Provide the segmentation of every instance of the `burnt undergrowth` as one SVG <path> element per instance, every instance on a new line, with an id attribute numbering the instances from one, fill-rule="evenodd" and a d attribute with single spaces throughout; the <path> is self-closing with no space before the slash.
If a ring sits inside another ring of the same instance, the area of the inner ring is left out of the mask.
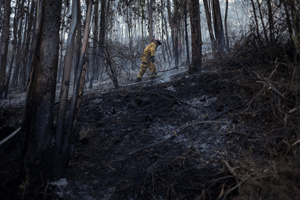
<path id="1" fill-rule="evenodd" d="M 299 65 L 294 59 L 293 45 L 276 45 L 271 48 L 251 49 L 246 41 L 228 54 L 205 64 L 203 71 L 191 76 L 183 73 L 166 83 L 157 83 L 148 86 L 136 85 L 127 86 L 101 94 L 101 88 L 84 96 L 77 131 L 77 138 L 73 155 L 63 178 L 57 182 L 45 183 L 42 178 L 34 180 L 18 179 L 23 164 L 20 156 L 22 144 L 22 136 L 16 136 L 1 147 L 1 178 L 0 193 L 8 199 L 169 199 L 296 199 L 300 197 L 298 189 L 300 176 L 299 165 Z M 12 107 L 1 109 L 1 128 L 6 130 L 15 129 L 21 124 L 22 108 Z"/>

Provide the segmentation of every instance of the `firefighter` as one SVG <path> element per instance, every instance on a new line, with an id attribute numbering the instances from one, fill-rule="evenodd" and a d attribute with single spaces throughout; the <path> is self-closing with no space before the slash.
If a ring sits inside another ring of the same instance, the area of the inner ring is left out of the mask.
<path id="1" fill-rule="evenodd" d="M 146 47 L 141 57 L 142 63 L 140 67 L 141 68 L 137 77 L 136 82 L 138 82 L 142 81 L 142 78 L 148 67 L 150 71 L 150 78 L 152 79 L 156 78 L 157 71 L 155 66 L 154 63 L 155 52 L 158 46 L 162 44 L 160 40 L 156 39 L 153 39 L 151 43 Z"/>

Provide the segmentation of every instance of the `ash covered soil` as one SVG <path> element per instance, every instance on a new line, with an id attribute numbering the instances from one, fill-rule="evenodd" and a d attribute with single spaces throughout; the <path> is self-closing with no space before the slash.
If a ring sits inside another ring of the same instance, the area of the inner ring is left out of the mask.
<path id="1" fill-rule="evenodd" d="M 77 136 L 74 152 L 64 175 L 61 180 L 49 184 L 37 193 L 28 196 L 49 199 L 149 199 L 215 199 L 220 198 L 229 199 L 237 194 L 236 190 L 229 190 L 237 184 L 228 160 L 233 160 L 247 156 L 250 147 L 257 150 L 261 146 L 254 131 L 246 127 L 232 115 L 245 107 L 246 100 L 249 96 L 246 90 L 238 85 L 231 70 L 219 69 L 212 71 L 203 71 L 193 76 L 183 73 L 173 78 L 170 82 L 160 83 L 159 78 L 153 83 L 144 83 L 123 87 L 117 90 L 101 93 L 101 86 L 92 92 L 87 92 L 83 99 L 78 123 Z M 1 111 L 1 127 L 17 128 L 20 124 L 22 115 L 22 107 L 10 107 Z M 6 180 L 1 185 L 3 193 L 12 197 L 17 194 L 12 194 L 7 175 L 11 175 L 18 162 L 14 160 L 5 165 L 1 161 L 1 167 L 10 166 L 6 173 L 1 173 L 2 180 Z M 13 139 L 2 154 L 12 148 L 17 139 Z M 254 154 L 260 154 L 256 150 Z"/>

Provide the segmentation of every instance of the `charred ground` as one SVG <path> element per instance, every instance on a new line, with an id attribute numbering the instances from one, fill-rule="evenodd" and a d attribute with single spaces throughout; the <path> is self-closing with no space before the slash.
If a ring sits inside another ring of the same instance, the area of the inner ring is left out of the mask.
<path id="1" fill-rule="evenodd" d="M 267 136 L 261 135 L 258 126 L 263 123 L 255 123 L 253 115 L 245 114 L 245 110 L 256 94 L 252 84 L 254 79 L 247 69 L 236 63 L 229 63 L 213 69 L 209 66 L 201 72 L 193 76 L 183 73 L 174 78 L 170 82 L 130 86 L 104 93 L 101 90 L 87 93 L 84 97 L 81 108 L 81 114 L 78 122 L 77 137 L 73 156 L 70 161 L 64 177 L 60 181 L 52 183 L 44 183 L 42 177 L 38 183 L 26 182 L 17 179 L 21 166 L 19 156 L 20 148 L 15 148 L 23 136 L 16 137 L 2 147 L 1 154 L 2 159 L 0 163 L 2 169 L 1 176 L 1 197 L 6 195 L 7 199 L 24 197 L 30 199 L 161 199 L 232 199 L 240 196 L 247 196 L 246 189 L 240 188 L 247 182 L 255 188 L 259 187 L 251 182 L 257 179 L 265 181 L 262 177 L 271 171 L 266 164 L 261 170 L 262 163 L 275 162 L 268 150 L 269 146 L 265 143 Z M 8 133 L 21 124 L 22 108 L 8 107 L 1 111 L 1 122 L 0 127 L 9 129 Z M 271 190 L 264 191 L 259 188 L 253 193 L 261 196 L 268 195 Z M 297 197 L 297 192 L 291 187 L 288 191 L 293 193 L 289 197 Z M 239 186 L 240 194 L 236 191 Z"/>

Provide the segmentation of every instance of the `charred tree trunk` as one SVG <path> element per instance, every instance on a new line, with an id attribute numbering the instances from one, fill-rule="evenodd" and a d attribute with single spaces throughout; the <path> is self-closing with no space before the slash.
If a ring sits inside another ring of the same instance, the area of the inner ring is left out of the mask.
<path id="1" fill-rule="evenodd" d="M 1 56 L 0 61 L 1 59 L 0 66 L 0 99 L 4 98 L 5 88 L 6 69 L 7 65 L 8 47 L 9 42 L 9 38 L 10 32 L 9 34 L 10 24 L 10 15 L 11 13 L 10 0 L 5 0 L 4 3 L 4 12 L 3 21 L 2 40 Z"/>
<path id="2" fill-rule="evenodd" d="M 178 59 L 179 55 L 178 51 L 179 35 L 179 17 L 180 19 L 179 12 L 179 6 L 180 8 L 178 0 L 174 0 L 174 14 L 173 18 L 174 30 L 174 48 L 175 64 L 175 68 L 178 68 L 179 58 Z"/>
<path id="3" fill-rule="evenodd" d="M 101 69 L 99 71 L 99 77 L 102 77 L 102 74 L 104 70 L 104 54 L 105 42 L 106 24 L 106 0 L 101 0 L 101 7 L 100 24 L 99 42 L 100 46 L 100 63 Z"/>
<path id="4" fill-rule="evenodd" d="M 153 25 L 152 12 L 153 0 L 148 0 L 148 4 L 149 16 L 149 42 L 150 44 L 153 38 Z"/>
<path id="5" fill-rule="evenodd" d="M 76 45 L 74 59 L 74 84 L 72 85 L 75 85 L 76 75 L 77 77 L 78 72 L 80 57 L 82 38 L 82 28 L 81 19 L 82 17 L 80 11 L 79 13 L 81 6 L 80 8 L 80 4 L 78 4 L 78 21 L 77 28 Z"/>
<path id="6" fill-rule="evenodd" d="M 29 71 L 30 72 L 33 60 L 33 55 L 35 51 L 36 47 L 36 41 L 35 43 L 36 38 L 36 34 L 37 20 L 38 22 L 37 17 L 37 10 L 36 5 L 38 4 L 34 1 L 32 2 L 36 3 L 34 5 L 35 11 L 34 20 L 33 18 L 34 23 L 33 24 L 31 40 L 30 41 L 31 45 L 29 51 L 28 57 L 26 65 L 26 74 L 27 80 L 26 80 L 28 84 L 29 75 Z"/>
<path id="7" fill-rule="evenodd" d="M 226 0 L 226 3 L 225 16 L 224 22 L 225 26 L 225 31 L 226 43 L 226 47 L 228 51 L 229 49 L 229 45 L 228 30 L 227 24 L 228 12 L 228 0 Z"/>
<path id="8" fill-rule="evenodd" d="M 161 0 L 161 41 L 165 40 L 164 39 L 164 29 L 163 20 L 164 16 L 163 11 L 163 0 Z M 164 62 L 166 62 L 165 51 L 165 46 L 163 46 L 162 49 L 162 51 Z"/>
<path id="9" fill-rule="evenodd" d="M 212 0 L 213 10 L 213 18 L 215 34 L 216 38 L 217 48 L 218 52 L 223 52 L 225 45 L 225 40 L 223 27 L 222 23 L 222 19 L 221 14 L 219 0 Z"/>
<path id="10" fill-rule="evenodd" d="M 211 16 L 211 12 L 210 12 L 207 0 L 203 0 L 205 11 L 207 24 L 210 36 L 211 43 L 212 47 L 212 50 L 215 51 L 216 49 L 216 42 L 213 31 L 212 26 Z"/>
<path id="11" fill-rule="evenodd" d="M 198 71 L 201 70 L 202 66 L 202 40 L 201 35 L 200 20 L 199 5 L 199 1 L 190 0 L 190 18 L 191 30 L 192 50 L 192 63 L 189 69 L 189 73 L 193 73 Z"/>
<path id="12" fill-rule="evenodd" d="M 187 66 L 190 66 L 190 62 L 189 47 L 188 33 L 187 24 L 187 0 L 185 0 L 184 10 L 185 20 L 185 34 L 186 46 L 187 62 Z"/>
<path id="13" fill-rule="evenodd" d="M 37 49 L 34 55 L 34 61 L 30 75 L 30 79 L 27 91 L 23 121 L 22 122 L 22 131 L 26 134 L 24 154 L 25 154 L 24 167 L 31 180 L 37 177 L 39 180 L 41 176 L 48 181 L 53 176 L 53 167 L 55 163 L 55 155 L 56 149 L 53 145 L 54 138 L 53 121 L 53 109 L 55 98 L 57 67 L 58 60 L 59 40 L 60 16 L 62 0 L 41 0 L 39 4 L 39 13 L 38 17 L 40 20 L 40 30 L 37 35 L 38 39 Z"/>

